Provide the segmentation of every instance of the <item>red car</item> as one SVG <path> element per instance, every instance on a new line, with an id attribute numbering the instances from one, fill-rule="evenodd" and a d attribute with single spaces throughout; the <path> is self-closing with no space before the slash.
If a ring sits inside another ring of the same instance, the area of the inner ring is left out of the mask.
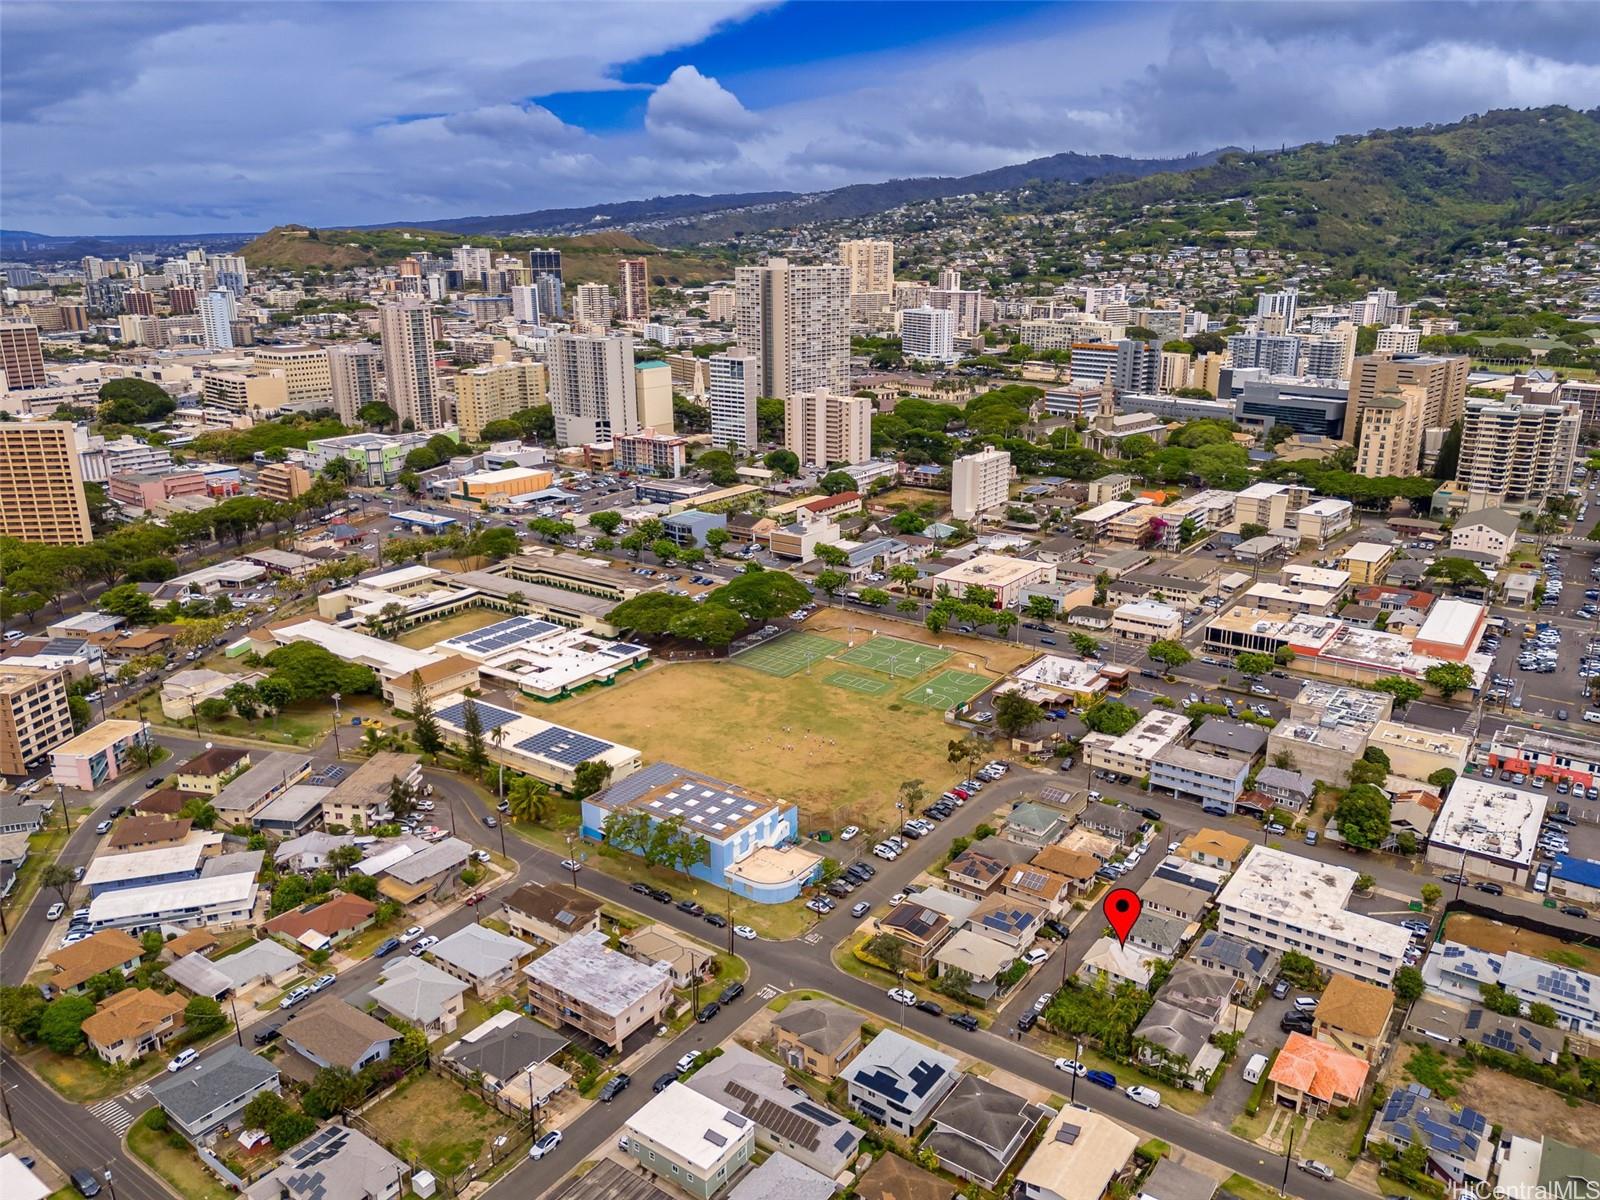
<path id="1" fill-rule="evenodd" d="M 488 896 L 483 892 L 478 892 L 466 898 L 465 904 L 470 906 L 475 905 L 485 900 Z"/>

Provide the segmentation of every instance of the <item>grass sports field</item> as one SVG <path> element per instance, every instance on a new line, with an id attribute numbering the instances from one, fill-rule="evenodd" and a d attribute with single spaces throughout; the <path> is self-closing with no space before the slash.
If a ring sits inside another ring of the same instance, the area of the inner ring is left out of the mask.
<path id="1" fill-rule="evenodd" d="M 951 652 L 931 646 L 880 635 L 839 655 L 838 661 L 901 678 L 916 678 L 951 658 Z"/>
<path id="2" fill-rule="evenodd" d="M 899 782 L 916 778 L 940 789 L 956 775 L 947 760 L 947 744 L 954 732 L 942 723 L 942 708 L 973 694 L 992 679 L 972 672 L 947 670 L 920 682 L 936 689 L 927 701 L 910 697 L 917 686 L 837 657 L 846 647 L 842 634 L 790 633 L 725 662 L 660 664 L 611 688 L 597 689 L 540 710 L 540 716 L 637 748 L 647 761 L 672 761 L 800 805 L 805 827 L 882 826 L 891 819 Z M 948 659 L 949 653 L 907 641 L 904 645 Z"/>

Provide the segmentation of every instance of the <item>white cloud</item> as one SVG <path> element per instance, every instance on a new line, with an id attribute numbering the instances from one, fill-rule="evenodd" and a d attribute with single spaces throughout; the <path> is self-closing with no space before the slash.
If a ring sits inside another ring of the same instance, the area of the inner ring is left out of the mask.
<path id="1" fill-rule="evenodd" d="M 641 129 L 593 132 L 564 121 L 529 97 L 617 88 L 620 65 L 692 47 L 757 3 L 473 4 L 126 5 L 89 0 L 73 5 L 6 4 L 0 82 L 6 165 L 0 184 L 7 226 L 61 232 L 254 230 L 279 222 L 370 223 L 595 203 L 677 191 L 808 190 L 911 174 L 962 174 L 1066 150 L 1158 156 L 1228 144 L 1279 145 L 1387 125 L 1442 121 L 1499 106 L 1600 103 L 1600 52 L 1576 5 L 1389 6 L 1381 23 L 1361 6 L 1307 4 L 1062 8 L 978 39 L 767 68 L 753 52 L 751 93 L 795 98 L 755 107 L 740 98 L 742 77 L 681 65 L 650 92 Z"/>

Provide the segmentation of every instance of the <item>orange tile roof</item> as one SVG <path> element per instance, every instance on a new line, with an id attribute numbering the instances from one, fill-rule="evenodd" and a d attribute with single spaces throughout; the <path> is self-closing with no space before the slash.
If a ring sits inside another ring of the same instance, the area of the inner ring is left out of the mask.
<path id="1" fill-rule="evenodd" d="M 122 990 L 104 1001 L 96 1012 L 82 1022 L 83 1033 L 94 1044 L 108 1047 L 142 1033 L 154 1030 L 176 1017 L 179 1025 L 186 1005 L 185 999 L 175 993 L 168 996 L 147 988 Z"/>
<path id="2" fill-rule="evenodd" d="M 1370 1067 L 1364 1060 L 1297 1032 L 1292 1032 L 1278 1056 L 1269 1075 L 1273 1082 L 1309 1095 L 1325 1103 L 1353 1099 L 1361 1094 Z"/>
<path id="3" fill-rule="evenodd" d="M 48 955 L 47 960 L 58 969 L 47 982 L 53 987 L 62 990 L 71 988 L 93 976 L 138 959 L 142 956 L 142 944 L 121 930 L 103 930 L 74 945 L 62 948 Z"/>
<path id="4" fill-rule="evenodd" d="M 1386 988 L 1336 973 L 1325 990 L 1315 1011 L 1316 1020 L 1347 1032 L 1368 1037 L 1378 1037 L 1386 1028 L 1393 1004 L 1393 993 Z"/>
<path id="5" fill-rule="evenodd" d="M 314 930 L 330 938 L 354 928 L 373 917 L 375 910 L 373 903 L 353 894 L 344 894 L 308 911 L 297 911 L 283 914 L 267 922 L 265 926 L 267 930 L 297 939 L 308 931 Z"/>

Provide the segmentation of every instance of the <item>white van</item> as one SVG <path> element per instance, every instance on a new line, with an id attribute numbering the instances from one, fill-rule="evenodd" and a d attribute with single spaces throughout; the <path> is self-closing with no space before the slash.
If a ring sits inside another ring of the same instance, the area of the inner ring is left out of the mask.
<path id="1" fill-rule="evenodd" d="M 1600 711 L 1594 710 L 1585 710 L 1583 717 L 1583 721 L 1600 724 Z"/>
<path id="2" fill-rule="evenodd" d="M 1267 1056 L 1259 1053 L 1252 1056 L 1244 1066 L 1243 1077 L 1247 1083 L 1254 1084 L 1258 1082 L 1267 1065 Z"/>
<path id="3" fill-rule="evenodd" d="M 1319 1003 L 1319 998 L 1310 996 L 1298 996 L 1293 1003 L 1294 1008 L 1304 1012 L 1315 1010 Z"/>

